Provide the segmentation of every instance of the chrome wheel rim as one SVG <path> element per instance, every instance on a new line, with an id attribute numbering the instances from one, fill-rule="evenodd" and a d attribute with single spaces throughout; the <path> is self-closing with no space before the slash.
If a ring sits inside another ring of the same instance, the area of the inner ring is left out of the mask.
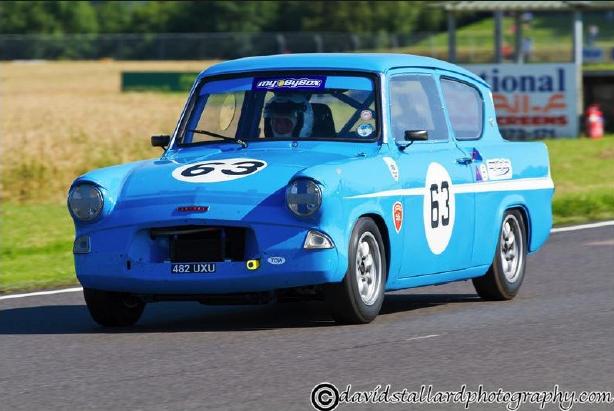
<path id="1" fill-rule="evenodd" d="M 356 253 L 356 264 L 355 273 L 358 286 L 358 292 L 364 304 L 369 305 L 374 304 L 378 297 L 381 285 L 382 275 L 382 270 L 380 249 L 378 243 L 372 233 L 366 232 L 359 237 Z"/>
<path id="2" fill-rule="evenodd" d="M 503 222 L 501 230 L 500 247 L 500 256 L 503 272 L 508 282 L 513 283 L 519 279 L 523 260 L 523 253 L 524 241 L 518 220 L 514 215 L 508 215 Z"/>

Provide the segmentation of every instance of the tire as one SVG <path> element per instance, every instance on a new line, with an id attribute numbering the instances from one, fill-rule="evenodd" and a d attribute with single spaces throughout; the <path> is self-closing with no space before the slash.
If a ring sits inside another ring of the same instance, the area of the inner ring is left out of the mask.
<path id="1" fill-rule="evenodd" d="M 473 279 L 473 284 L 479 296 L 486 300 L 500 301 L 513 299 L 517 295 L 525 275 L 527 251 L 527 235 L 526 225 L 522 214 L 516 210 L 510 210 L 505 213 L 501 226 L 499 237 L 493 262 L 486 275 Z"/>
<path id="2" fill-rule="evenodd" d="M 383 303 L 387 269 L 384 244 L 377 226 L 371 218 L 360 218 L 353 229 L 349 245 L 348 260 L 348 270 L 342 282 L 338 284 L 332 284 L 328 286 L 326 295 L 332 315 L 336 322 L 343 324 L 361 324 L 368 323 L 374 320 L 379 312 Z"/>
<path id="3" fill-rule="evenodd" d="M 94 321 L 100 325 L 107 327 L 121 327 L 134 325 L 140 318 L 143 312 L 145 305 L 143 301 L 134 296 L 128 294 L 122 293 L 104 291 L 87 288 L 84 288 L 84 297 L 89 311 Z"/>

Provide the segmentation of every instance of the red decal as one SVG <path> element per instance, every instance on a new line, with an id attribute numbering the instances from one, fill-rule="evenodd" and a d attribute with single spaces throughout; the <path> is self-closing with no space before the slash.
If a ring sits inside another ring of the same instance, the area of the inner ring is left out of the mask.
<path id="1" fill-rule="evenodd" d="M 500 116 L 496 118 L 500 126 L 522 125 L 529 126 L 551 125 L 555 126 L 560 125 L 567 125 L 567 118 L 564 114 L 560 116 Z"/>
<path id="2" fill-rule="evenodd" d="M 394 224 L 396 232 L 399 233 L 401 229 L 403 221 L 403 207 L 401 203 L 397 201 L 393 205 L 393 212 Z"/>

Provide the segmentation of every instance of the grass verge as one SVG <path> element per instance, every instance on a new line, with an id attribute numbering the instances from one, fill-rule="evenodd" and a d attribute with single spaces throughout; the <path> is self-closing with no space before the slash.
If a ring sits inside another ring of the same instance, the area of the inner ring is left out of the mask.
<path id="1" fill-rule="evenodd" d="M 77 283 L 74 272 L 72 255 L 73 229 L 72 221 L 64 205 L 60 204 L 25 204 L 5 203 L 0 206 L 0 293 L 8 293 L 25 290 L 42 289 L 73 285 Z"/>
<path id="2" fill-rule="evenodd" d="M 609 136 L 600 140 L 576 139 L 546 140 L 550 155 L 553 179 L 556 187 L 553 202 L 554 224 L 561 225 L 609 219 L 614 218 L 614 136 Z"/>

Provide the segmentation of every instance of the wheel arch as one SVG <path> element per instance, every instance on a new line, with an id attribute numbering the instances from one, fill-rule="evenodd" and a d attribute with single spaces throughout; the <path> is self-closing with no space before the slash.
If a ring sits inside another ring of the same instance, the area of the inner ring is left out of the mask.
<path id="1" fill-rule="evenodd" d="M 391 256 L 391 251 L 389 231 L 384 219 L 381 215 L 374 213 L 367 213 L 359 216 L 359 218 L 369 218 L 373 220 L 378 228 L 381 236 L 384 243 L 386 263 L 386 281 L 388 281 L 390 268 Z"/>
<path id="2" fill-rule="evenodd" d="M 516 210 L 521 214 L 526 231 L 528 251 L 532 252 L 531 242 L 533 231 L 531 215 L 529 208 L 523 196 L 515 194 L 505 196 L 499 203 L 496 209 L 489 218 L 492 218 L 492 224 L 483 225 L 482 237 L 478 237 L 476 233 L 476 240 L 482 238 L 483 243 L 483 247 L 480 251 L 474 244 L 474 255 L 479 255 L 481 250 L 481 255 L 478 258 L 480 262 L 490 264 L 494 257 L 496 250 L 496 246 L 500 234 L 501 224 L 506 213 L 511 210 Z"/>
<path id="3" fill-rule="evenodd" d="M 517 205 L 512 205 L 506 208 L 505 212 L 514 210 L 518 211 L 521 215 L 523 222 L 525 226 L 526 236 L 527 248 L 530 252 L 531 236 L 532 232 L 530 214 L 526 206 L 522 204 L 515 204 Z"/>

